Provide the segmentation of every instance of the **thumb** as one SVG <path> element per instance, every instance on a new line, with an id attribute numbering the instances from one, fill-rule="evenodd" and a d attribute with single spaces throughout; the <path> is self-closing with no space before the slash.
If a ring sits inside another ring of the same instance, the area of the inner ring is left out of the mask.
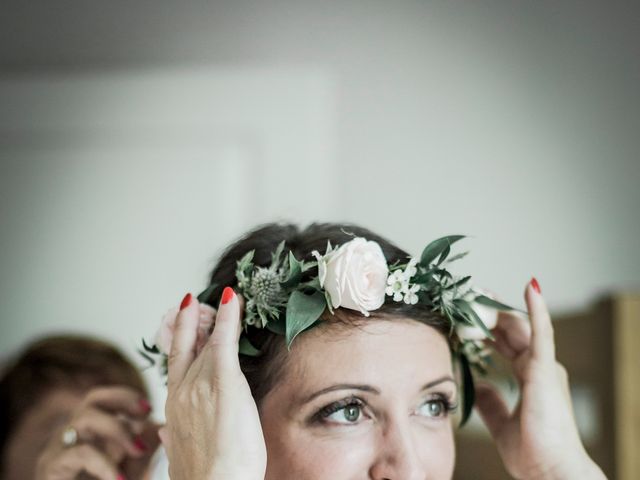
<path id="1" fill-rule="evenodd" d="M 486 383 L 476 384 L 476 407 L 484 423 L 487 427 L 492 437 L 496 440 L 502 429 L 510 417 L 508 408 L 504 400 L 495 387 Z"/>

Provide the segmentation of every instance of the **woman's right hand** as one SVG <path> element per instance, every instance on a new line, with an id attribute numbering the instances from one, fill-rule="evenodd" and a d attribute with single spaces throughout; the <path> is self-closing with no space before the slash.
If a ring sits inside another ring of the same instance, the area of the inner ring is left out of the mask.
<path id="1" fill-rule="evenodd" d="M 248 384 L 240 368 L 238 353 L 238 342 L 241 330 L 240 314 L 240 300 L 231 288 L 226 287 L 216 317 L 213 331 L 203 350 L 196 357 L 196 345 L 199 316 L 199 303 L 188 294 L 183 301 L 178 317 L 168 362 L 168 395 L 165 409 L 167 423 L 159 432 L 168 455 L 171 480 L 263 480 L 266 469 L 266 448 L 257 409 Z"/>

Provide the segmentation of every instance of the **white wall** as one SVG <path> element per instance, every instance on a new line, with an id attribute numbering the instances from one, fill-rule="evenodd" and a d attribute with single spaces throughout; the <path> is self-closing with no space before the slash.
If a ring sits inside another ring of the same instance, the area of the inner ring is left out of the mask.
<path id="1" fill-rule="evenodd" d="M 328 163 L 300 155 L 296 172 L 318 193 L 304 197 L 311 207 L 306 221 L 317 219 L 324 201 L 332 205 L 324 219 L 355 221 L 374 228 L 417 254 L 426 241 L 445 233 L 466 233 L 476 237 L 465 244 L 473 250 L 463 269 L 511 303 L 519 303 L 523 286 L 531 275 L 537 275 L 554 310 L 580 308 L 602 292 L 616 288 L 636 289 L 640 286 L 639 221 L 640 196 L 639 125 L 640 34 L 634 23 L 638 8 L 632 4 L 600 2 L 384 2 L 380 1 L 310 2 L 260 1 L 164 2 L 138 1 L 130 2 L 8 2 L 0 19 L 2 76 L 9 83 L 89 72 L 93 75 L 135 75 L 147 69 L 187 72 L 204 65 L 213 68 L 310 69 L 335 82 L 324 103 L 332 122 L 323 138 L 336 145 L 327 152 Z M 113 180 L 123 173 L 104 156 L 91 165 L 60 163 L 35 172 L 17 164 L 3 146 L 2 265 L 2 350 L 24 341 L 36 328 L 11 329 L 10 324 L 34 322 L 25 308 L 33 294 L 24 267 L 31 258 L 32 245 L 14 241 L 27 235 L 40 246 L 49 246 L 47 216 L 33 210 L 33 202 L 44 190 L 51 200 L 83 205 L 93 192 L 69 189 L 54 179 L 71 175 L 80 183 L 100 171 Z M 150 190 L 144 168 L 126 172 L 133 187 L 114 194 L 103 212 L 115 215 Z M 181 275 L 185 289 L 197 288 L 202 272 L 191 278 L 176 265 L 185 245 L 178 238 L 157 261 L 166 266 L 165 275 Z M 216 249 L 205 247 L 232 239 L 216 230 L 214 219 L 201 222 L 205 236 L 197 257 L 207 266 Z M 174 207 L 187 212 L 199 205 L 171 190 L 177 201 L 151 208 L 157 224 L 175 219 Z M 58 228 L 57 243 L 71 237 L 94 212 L 85 212 L 71 228 Z M 168 161 L 157 168 L 158 178 L 189 175 Z M 139 265 L 138 275 L 130 275 L 126 288 L 135 292 L 149 284 Z M 132 243 L 130 225 L 122 223 L 115 237 Z M 93 267 L 97 273 L 113 262 L 113 256 L 103 255 Z M 153 315 L 162 313 L 167 303 L 158 300 L 146 309 Z M 93 324 L 89 328 L 117 337 L 116 331 Z M 112 299 L 111 282 L 95 287 Z M 37 325 L 54 327 L 59 319 L 51 318 Z M 162 269 L 148 269 L 150 283 Z M 132 327 L 130 336 L 135 340 L 143 333 Z M 12 121 L 5 109 L 3 123 Z"/>

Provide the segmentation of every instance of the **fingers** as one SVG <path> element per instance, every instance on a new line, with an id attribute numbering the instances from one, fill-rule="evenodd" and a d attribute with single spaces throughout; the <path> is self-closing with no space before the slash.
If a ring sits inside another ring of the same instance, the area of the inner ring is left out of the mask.
<path id="1" fill-rule="evenodd" d="M 527 319 L 513 312 L 500 311 L 498 316 L 498 320 L 495 328 L 492 333 L 496 336 L 496 343 L 500 343 L 516 356 L 520 354 L 529 348 L 531 341 L 531 327 Z"/>
<path id="2" fill-rule="evenodd" d="M 83 401 L 83 407 L 89 407 L 94 406 L 113 413 L 121 412 L 136 418 L 142 418 L 149 414 L 151 407 L 148 401 L 137 391 L 129 387 L 117 386 L 110 386 L 106 387 L 97 387 L 91 390 L 85 397 Z"/>
<path id="3" fill-rule="evenodd" d="M 571 396 L 571 392 L 568 373 L 566 369 L 563 365 L 556 361 L 556 366 L 558 381 L 561 386 L 564 397 L 570 411 L 571 417 L 575 419 L 574 415 L 572 398 Z"/>
<path id="4" fill-rule="evenodd" d="M 104 446 L 110 453 L 110 457 L 118 463 L 124 456 L 124 454 L 135 457 L 141 457 L 147 450 L 146 446 L 139 437 L 133 438 L 130 432 L 118 418 L 97 408 L 87 408 L 78 417 L 73 419 L 69 424 L 76 430 L 81 441 L 93 443 L 100 446 Z"/>
<path id="5" fill-rule="evenodd" d="M 82 473 L 87 473 L 100 480 L 119 480 L 123 477 L 118 472 L 115 464 L 96 448 L 88 444 L 82 444 L 64 450 L 54 459 L 50 462 L 44 463 L 40 459 L 37 469 L 37 480 L 43 480 L 67 478 L 71 479 L 77 477 Z"/>
<path id="6" fill-rule="evenodd" d="M 183 300 L 177 317 L 176 326 L 171 346 L 171 349 L 168 360 L 168 388 L 171 392 L 184 378 L 195 357 L 195 349 L 199 320 L 199 303 L 192 298 L 191 294 L 187 294 Z"/>
<path id="7" fill-rule="evenodd" d="M 510 415 L 509 410 L 504 400 L 495 387 L 486 383 L 478 383 L 475 388 L 475 405 L 483 421 L 494 439 L 498 437 L 502 428 L 509 419 Z"/>
<path id="8" fill-rule="evenodd" d="M 545 301 L 541 294 L 539 285 L 535 278 L 532 278 L 525 291 L 525 299 L 530 319 L 532 332 L 531 337 L 531 354 L 533 359 L 536 359 L 550 365 L 555 363 L 555 349 L 553 328 L 550 316 Z"/>
<path id="9" fill-rule="evenodd" d="M 199 376 L 217 376 L 225 372 L 240 372 L 238 353 L 238 343 L 241 332 L 240 311 L 240 297 L 228 286 L 223 292 L 222 298 L 217 313 L 214 329 L 198 360 L 201 365 L 202 370 L 193 368 Z"/>
<path id="10" fill-rule="evenodd" d="M 240 300 L 232 288 L 226 286 L 222 296 L 216 319 L 216 324 L 209 340 L 209 344 L 218 346 L 219 348 L 228 349 L 237 356 L 238 354 L 238 340 L 241 332 L 240 317 Z"/>

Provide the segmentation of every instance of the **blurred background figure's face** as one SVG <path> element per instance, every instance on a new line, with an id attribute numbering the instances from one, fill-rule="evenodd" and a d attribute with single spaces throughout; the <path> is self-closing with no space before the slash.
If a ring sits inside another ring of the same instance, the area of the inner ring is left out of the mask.
<path id="1" fill-rule="evenodd" d="M 69 420 L 73 411 L 78 407 L 84 397 L 82 392 L 62 388 L 53 390 L 47 394 L 29 410 L 24 413 L 22 420 L 9 440 L 4 454 L 5 480 L 27 480 L 33 478 L 38 457 L 53 434 L 59 431 Z"/>
<path id="2" fill-rule="evenodd" d="M 457 402 L 457 387 L 453 377 L 449 348 L 443 336 L 431 327 L 407 319 L 394 319 L 390 321 L 372 320 L 361 328 L 319 327 L 304 334 L 293 345 L 283 377 L 259 406 L 267 447 L 267 480 L 340 480 L 370 478 L 377 479 L 450 479 L 453 472 L 455 452 L 452 426 L 446 404 Z"/>

